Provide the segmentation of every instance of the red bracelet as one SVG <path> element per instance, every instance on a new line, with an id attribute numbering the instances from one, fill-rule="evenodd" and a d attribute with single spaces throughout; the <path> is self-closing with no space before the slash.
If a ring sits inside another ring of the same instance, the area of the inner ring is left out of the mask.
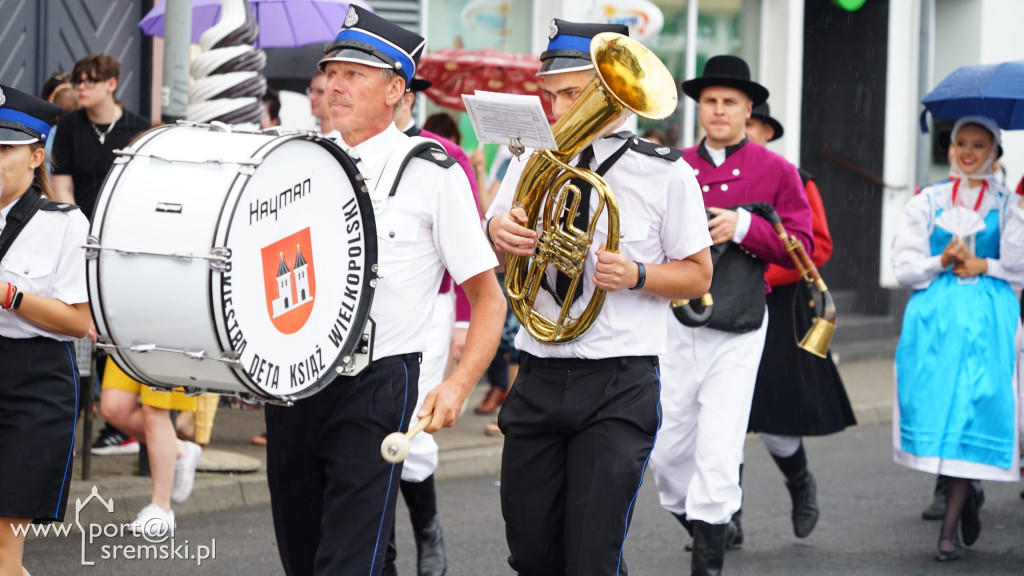
<path id="1" fill-rule="evenodd" d="M 4 309 L 8 309 L 13 302 L 13 298 L 16 291 L 16 287 L 12 283 L 8 283 L 8 287 L 4 305 L 1 307 Z"/>

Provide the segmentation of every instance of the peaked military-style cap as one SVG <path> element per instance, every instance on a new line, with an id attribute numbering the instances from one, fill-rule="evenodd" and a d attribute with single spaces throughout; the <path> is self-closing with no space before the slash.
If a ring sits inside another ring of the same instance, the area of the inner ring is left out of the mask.
<path id="1" fill-rule="evenodd" d="M 60 107 L 5 85 L 0 85 L 0 145 L 19 145 L 45 141 L 56 118 L 57 114 L 61 111 Z"/>
<path id="2" fill-rule="evenodd" d="M 318 63 L 319 69 L 324 70 L 327 62 L 334 61 L 354 62 L 379 68 L 390 68 L 395 70 L 406 80 L 406 87 L 408 91 L 426 41 L 420 36 L 387 20 L 359 6 L 350 5 L 345 21 L 332 43 L 325 50 L 325 56 Z"/>
<path id="3" fill-rule="evenodd" d="M 627 26 L 619 24 L 575 23 L 555 18 L 549 26 L 549 43 L 546 51 L 540 55 L 541 65 L 537 75 L 540 76 L 549 74 L 585 70 L 593 68 L 590 53 L 590 46 L 592 38 L 601 32 L 611 32 L 628 36 L 629 31 Z"/>

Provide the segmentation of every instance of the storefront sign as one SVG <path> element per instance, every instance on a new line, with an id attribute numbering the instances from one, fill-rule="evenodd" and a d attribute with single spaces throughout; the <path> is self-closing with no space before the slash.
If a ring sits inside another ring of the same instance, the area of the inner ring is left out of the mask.
<path id="1" fill-rule="evenodd" d="M 504 36 L 509 35 L 509 25 L 512 8 L 510 0 L 472 0 L 462 9 L 461 18 L 466 30 L 489 34 Z"/>
<path id="2" fill-rule="evenodd" d="M 597 3 L 592 14 L 596 21 L 611 23 L 624 24 L 629 28 L 631 37 L 641 42 L 645 42 L 656 37 L 663 27 L 664 19 L 662 12 L 657 6 L 648 0 L 604 0 Z"/>

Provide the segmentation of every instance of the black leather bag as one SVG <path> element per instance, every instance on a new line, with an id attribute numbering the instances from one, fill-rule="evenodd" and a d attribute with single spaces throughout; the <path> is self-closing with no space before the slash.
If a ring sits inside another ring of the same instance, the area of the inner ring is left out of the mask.
<path id="1" fill-rule="evenodd" d="M 729 242 L 713 246 L 711 250 L 714 272 L 710 290 L 715 305 L 707 327 L 729 332 L 744 333 L 758 329 L 762 324 L 766 302 L 765 295 L 765 267 L 763 261 L 745 252 L 736 243 Z"/>
<path id="2" fill-rule="evenodd" d="M 744 251 L 738 244 L 727 242 L 710 248 L 713 265 L 713 276 L 710 292 L 714 302 L 712 315 L 706 326 L 719 330 L 736 333 L 744 333 L 758 329 L 763 322 L 766 302 L 765 287 L 765 265 L 764 261 Z M 728 208 L 734 210 L 741 207 L 773 223 L 779 222 L 779 218 L 773 207 L 766 203 L 751 203 Z M 683 317 L 689 312 L 680 308 L 672 309 L 678 320 L 687 324 Z M 714 216 L 708 213 L 709 220 Z"/>

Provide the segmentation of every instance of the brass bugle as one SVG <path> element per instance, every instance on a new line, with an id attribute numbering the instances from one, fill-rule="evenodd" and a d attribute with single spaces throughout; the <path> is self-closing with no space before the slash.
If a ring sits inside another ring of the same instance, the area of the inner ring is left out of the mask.
<path id="1" fill-rule="evenodd" d="M 811 328 L 797 344 L 800 348 L 821 358 L 825 358 L 836 329 L 836 309 L 834 301 L 825 283 L 801 242 L 796 238 L 788 234 L 780 222 L 773 222 L 772 226 L 786 247 L 787 253 L 804 281 L 815 288 L 822 294 L 823 304 L 821 314 L 813 320 Z"/>

